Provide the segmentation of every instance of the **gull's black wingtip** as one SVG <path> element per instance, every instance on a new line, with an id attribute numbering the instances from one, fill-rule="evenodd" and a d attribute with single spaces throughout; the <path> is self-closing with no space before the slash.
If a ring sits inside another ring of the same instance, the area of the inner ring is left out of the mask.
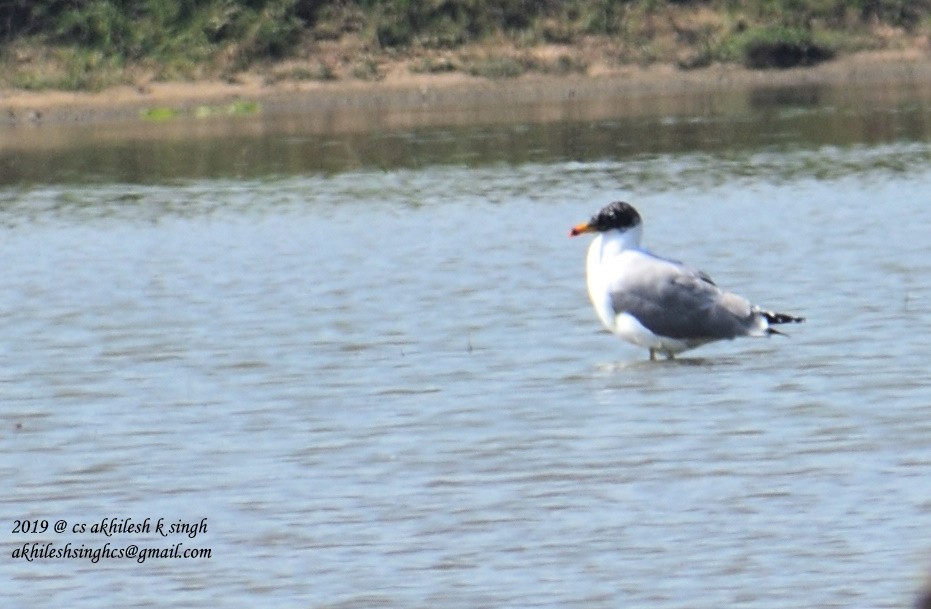
<path id="1" fill-rule="evenodd" d="M 800 323 L 805 321 L 805 318 L 782 313 L 777 313 L 766 311 L 761 311 L 761 313 L 765 318 L 769 324 Z"/>

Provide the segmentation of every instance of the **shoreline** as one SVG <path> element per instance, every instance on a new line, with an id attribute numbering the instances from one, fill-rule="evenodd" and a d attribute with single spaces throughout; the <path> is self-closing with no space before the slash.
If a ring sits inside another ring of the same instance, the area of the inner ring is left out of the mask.
<path id="1" fill-rule="evenodd" d="M 656 112 L 660 110 L 652 101 L 661 98 L 790 87 L 861 87 L 880 93 L 883 85 L 911 85 L 931 88 L 931 57 L 919 50 L 903 51 L 876 51 L 845 55 L 815 66 L 773 70 L 755 70 L 729 64 L 715 64 L 701 69 L 683 70 L 665 63 L 646 66 L 595 66 L 585 74 L 554 75 L 528 74 L 514 78 L 492 79 L 455 73 L 437 74 L 412 74 L 397 69 L 378 81 L 295 82 L 284 81 L 269 85 L 257 74 L 246 74 L 236 84 L 213 81 L 153 83 L 144 87 L 119 86 L 92 93 L 81 92 L 0 90 L 0 130 L 25 124 L 42 125 L 98 125 L 108 123 L 153 123 L 141 116 L 147 110 L 167 108 L 177 117 L 196 117 L 198 108 L 245 102 L 257 105 L 259 115 L 303 115 L 321 118 L 341 114 L 379 113 L 383 117 L 417 114 L 416 125 L 444 124 L 463 111 L 471 115 L 480 110 L 499 112 L 506 107 L 626 99 L 629 112 Z"/>

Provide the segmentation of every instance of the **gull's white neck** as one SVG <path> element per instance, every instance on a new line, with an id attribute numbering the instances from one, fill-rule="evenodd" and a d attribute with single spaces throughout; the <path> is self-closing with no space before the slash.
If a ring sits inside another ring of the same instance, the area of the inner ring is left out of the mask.
<path id="1" fill-rule="evenodd" d="M 624 231 L 612 230 L 601 233 L 597 235 L 592 243 L 592 250 L 597 250 L 599 253 L 598 258 L 601 259 L 619 254 L 625 250 L 640 248 L 639 247 L 642 235 L 642 225 L 638 225 Z"/>
<path id="2" fill-rule="evenodd" d="M 605 261 L 621 254 L 626 250 L 637 249 L 639 246 L 643 228 L 639 225 L 624 231 L 612 230 L 597 234 L 589 247 L 586 266 L 587 286 L 590 298 L 599 317 L 604 325 L 613 331 L 615 326 L 615 314 L 611 306 L 611 299 L 608 290 L 610 279 L 610 265 L 604 265 Z"/>

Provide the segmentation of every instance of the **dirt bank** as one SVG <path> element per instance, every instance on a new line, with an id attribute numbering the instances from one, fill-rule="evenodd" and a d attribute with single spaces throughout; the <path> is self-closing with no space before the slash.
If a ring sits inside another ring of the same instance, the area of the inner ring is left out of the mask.
<path id="1" fill-rule="evenodd" d="M 871 52 L 849 55 L 812 67 L 777 70 L 752 70 L 733 65 L 718 65 L 687 71 L 670 65 L 634 66 L 592 66 L 585 74 L 553 75 L 529 74 L 515 78 L 493 80 L 456 73 L 436 74 L 412 74 L 402 69 L 390 70 L 380 81 L 294 82 L 283 81 L 268 85 L 259 74 L 244 75 L 233 83 L 215 81 L 149 84 L 141 87 L 118 87 L 94 93 L 0 91 L 0 127 L 20 124 L 95 123 L 142 120 L 144 112 L 162 108 L 178 114 L 193 114 L 200 108 L 246 101 L 255 103 L 260 113 L 326 114 L 341 111 L 392 111 L 398 114 L 421 114 L 417 124 L 444 121 L 444 109 L 469 107 L 502 108 L 507 106 L 623 97 L 628 98 L 684 95 L 728 89 L 813 85 L 853 85 L 877 87 L 894 84 L 931 85 L 931 58 L 921 51 Z"/>

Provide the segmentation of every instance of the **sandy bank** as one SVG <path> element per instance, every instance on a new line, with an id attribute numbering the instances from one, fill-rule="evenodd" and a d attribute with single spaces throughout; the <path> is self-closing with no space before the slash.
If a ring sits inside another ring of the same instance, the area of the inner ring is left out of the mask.
<path id="1" fill-rule="evenodd" d="M 532 104 L 558 104 L 575 100 L 660 98 L 728 90 L 818 85 L 876 87 L 907 84 L 931 87 L 931 58 L 918 51 L 878 52 L 849 55 L 814 67 L 759 71 L 732 65 L 716 65 L 688 72 L 669 65 L 607 67 L 595 65 L 587 74 L 558 76 L 530 74 L 511 79 L 491 80 L 459 74 L 410 74 L 402 70 L 392 71 L 381 81 L 283 82 L 267 85 L 259 75 L 247 75 L 235 83 L 214 82 L 154 83 L 141 88 L 119 87 L 93 93 L 0 91 L 0 128 L 24 124 L 86 124 L 141 120 L 141 114 L 151 108 L 170 108 L 181 114 L 194 114 L 198 107 L 223 105 L 237 101 L 258 102 L 261 114 L 284 113 L 323 117 L 336 112 L 363 114 L 370 111 L 399 115 L 418 115 L 417 125 L 447 122 L 451 109 L 461 113 L 462 108 L 495 109 Z M 655 106 L 649 103 L 640 105 L 644 112 Z"/>

